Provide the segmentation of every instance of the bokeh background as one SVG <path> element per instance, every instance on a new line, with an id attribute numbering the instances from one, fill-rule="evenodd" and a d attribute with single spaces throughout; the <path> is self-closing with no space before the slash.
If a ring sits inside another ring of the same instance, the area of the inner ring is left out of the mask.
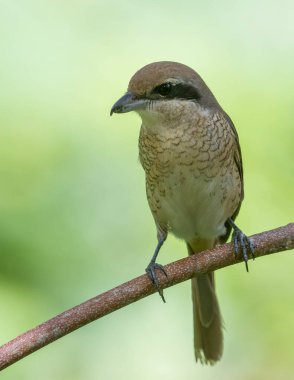
<path id="1" fill-rule="evenodd" d="M 153 61 L 172 60 L 184 63 L 196 69 L 201 74 L 237 127 L 243 151 L 246 197 L 237 222 L 248 235 L 293 222 L 294 148 L 293 116 L 294 94 L 294 1 L 162 1 L 110 1 L 78 0 L 74 1 L 0 0 L 0 105 L 0 256 L 0 339 L 3 343 L 68 308 L 142 273 L 156 245 L 155 229 L 145 196 L 143 172 L 139 164 L 137 143 L 140 120 L 135 114 L 109 117 L 110 106 L 125 92 L 130 77 L 140 67 Z M 44 380 L 141 379 L 177 380 L 182 379 L 291 379 L 294 371 L 294 293 L 293 282 L 294 256 L 288 252 L 250 262 L 250 274 L 241 264 L 217 272 L 217 287 L 226 327 L 224 358 L 214 368 L 195 365 L 192 344 L 192 319 L 189 281 L 166 291 L 167 305 L 156 294 L 93 323 L 35 353 L 4 371 L 0 379 Z M 186 256 L 185 245 L 171 236 L 162 250 L 159 261 L 166 263 Z"/>

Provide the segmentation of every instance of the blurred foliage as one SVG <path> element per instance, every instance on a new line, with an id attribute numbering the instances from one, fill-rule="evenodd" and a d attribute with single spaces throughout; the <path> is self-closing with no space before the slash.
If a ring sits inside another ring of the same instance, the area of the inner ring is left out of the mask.
<path id="1" fill-rule="evenodd" d="M 209 85 L 224 108 L 233 119 L 238 130 L 243 151 L 246 197 L 237 223 L 249 234 L 276 227 L 293 221 L 294 149 L 293 107 L 294 91 L 294 6 L 292 1 L 188 1 L 111 1 L 79 0 L 71 1 L 1 0 L 0 5 L 0 87 L 0 140 L 0 245 L 1 249 L 0 286 L 1 311 L 0 320 L 0 336 L 3 343 L 50 317 L 94 295 L 142 273 L 152 254 L 156 242 L 155 229 L 145 196 L 143 172 L 137 161 L 139 118 L 134 115 L 108 117 L 111 106 L 126 89 L 129 78 L 140 67 L 153 61 L 172 60 L 184 63 L 196 69 Z M 294 355 L 293 255 L 289 252 L 250 262 L 250 274 L 245 273 L 243 264 L 222 270 L 217 275 L 219 296 L 226 325 L 224 358 L 216 367 L 209 368 L 194 364 L 192 341 L 192 321 L 189 282 L 166 291 L 167 305 L 156 295 L 115 313 L 76 332 L 28 357 L 2 373 L 1 379 L 63 379 L 184 379 L 188 378 L 215 379 L 288 379 L 293 377 Z M 170 236 L 160 256 L 160 263 L 166 263 L 186 255 L 184 244 Z"/>

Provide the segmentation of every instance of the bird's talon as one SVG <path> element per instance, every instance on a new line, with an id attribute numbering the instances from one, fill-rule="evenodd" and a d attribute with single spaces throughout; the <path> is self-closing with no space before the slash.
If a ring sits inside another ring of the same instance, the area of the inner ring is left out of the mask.
<path id="1" fill-rule="evenodd" d="M 235 230 L 233 233 L 233 237 L 234 251 L 235 258 L 237 258 L 239 249 L 238 246 L 238 238 L 236 232 L 235 234 Z"/>
<path id="2" fill-rule="evenodd" d="M 167 279 L 168 277 L 167 272 L 165 270 L 163 266 L 161 266 L 161 270 L 164 274 L 166 277 Z"/>
<path id="3" fill-rule="evenodd" d="M 166 303 L 163 293 L 163 291 L 160 286 L 160 283 L 157 277 L 156 273 L 156 269 L 157 269 L 164 273 L 165 276 L 168 277 L 167 273 L 162 265 L 161 265 L 157 263 L 151 262 L 145 270 L 149 278 L 156 288 L 164 303 L 165 301 Z"/>
<path id="4" fill-rule="evenodd" d="M 245 260 L 246 273 L 247 272 L 249 272 L 248 261 L 249 260 Z"/>
<path id="5" fill-rule="evenodd" d="M 166 303 L 166 301 L 162 290 L 160 289 L 159 288 L 158 292 L 163 302 Z"/>
<path id="6" fill-rule="evenodd" d="M 236 257 L 237 259 L 240 249 L 245 263 L 246 271 L 249 272 L 248 264 L 249 256 L 248 254 L 250 254 L 253 260 L 255 258 L 254 251 L 254 245 L 251 239 L 246 236 L 243 232 L 234 225 L 233 226 L 234 229 L 232 237 L 234 247 L 234 251 L 235 259 Z"/>
<path id="7" fill-rule="evenodd" d="M 253 239 L 247 238 L 248 239 L 248 243 L 249 247 L 252 257 L 253 261 L 255 258 L 255 253 L 254 255 L 255 248 L 254 244 L 252 240 Z"/>

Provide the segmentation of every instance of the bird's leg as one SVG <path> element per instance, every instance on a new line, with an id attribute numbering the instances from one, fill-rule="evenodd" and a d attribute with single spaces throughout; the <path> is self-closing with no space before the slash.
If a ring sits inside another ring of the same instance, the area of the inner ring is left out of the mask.
<path id="1" fill-rule="evenodd" d="M 247 273 L 248 271 L 248 261 L 250 253 L 253 259 L 255 258 L 254 253 L 254 246 L 252 240 L 249 238 L 239 229 L 231 218 L 228 219 L 228 223 L 232 228 L 233 230 L 232 239 L 234 246 L 234 251 L 235 257 L 237 257 L 240 247 L 243 256 L 246 268 Z"/>
<path id="2" fill-rule="evenodd" d="M 155 251 L 149 264 L 145 270 L 149 278 L 156 288 L 164 303 L 165 302 L 166 302 L 163 294 L 163 290 L 161 289 L 159 281 L 156 274 L 156 269 L 162 271 L 165 275 L 167 278 L 167 274 L 163 266 L 157 263 L 156 264 L 156 259 L 161 248 L 163 244 L 166 239 L 167 235 L 168 234 L 164 233 L 158 235 L 158 243 L 156 247 Z"/>

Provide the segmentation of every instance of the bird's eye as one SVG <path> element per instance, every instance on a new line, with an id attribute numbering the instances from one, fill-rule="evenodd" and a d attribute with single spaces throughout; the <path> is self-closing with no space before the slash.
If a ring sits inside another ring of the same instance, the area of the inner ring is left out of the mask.
<path id="1" fill-rule="evenodd" d="M 154 92 L 160 94 L 162 96 L 166 96 L 171 93 L 172 88 L 172 84 L 168 82 L 163 84 L 162 84 L 158 86 L 154 89 Z"/>

